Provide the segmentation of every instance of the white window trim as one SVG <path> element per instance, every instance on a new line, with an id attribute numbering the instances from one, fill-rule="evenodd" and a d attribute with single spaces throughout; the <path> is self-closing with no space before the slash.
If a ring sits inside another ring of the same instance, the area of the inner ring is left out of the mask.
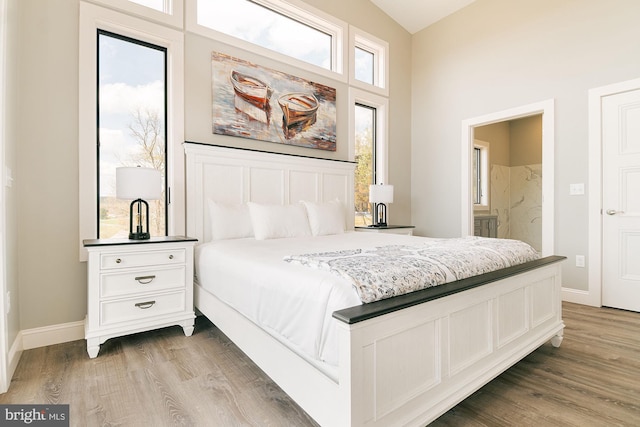
<path id="1" fill-rule="evenodd" d="M 297 0 L 291 0 L 287 2 L 280 0 L 251 0 L 295 20 L 304 23 L 329 34 L 332 36 L 332 69 L 329 70 L 255 44 L 198 24 L 197 19 L 197 0 L 186 0 L 186 30 L 199 35 L 222 42 L 233 47 L 238 48 L 263 56 L 271 58 L 286 64 L 291 64 L 299 68 L 340 81 L 347 82 L 348 79 L 344 72 L 344 65 L 347 61 L 346 57 L 348 53 L 345 48 L 348 25 L 344 22 L 336 18 Z"/>
<path id="2" fill-rule="evenodd" d="M 102 8 L 88 3 L 80 2 L 79 81 L 79 235 L 80 261 L 86 261 L 87 255 L 82 245 L 82 239 L 93 239 L 97 237 L 97 149 L 96 145 L 97 125 L 96 111 L 97 95 L 97 30 L 102 29 L 167 48 L 167 171 L 167 183 L 171 191 L 168 212 L 169 222 L 167 226 L 169 235 L 185 234 L 184 155 L 182 145 L 184 138 L 184 94 L 183 90 L 184 73 L 183 36 L 181 32 L 111 10 Z"/>
<path id="3" fill-rule="evenodd" d="M 166 12 L 159 11 L 155 9 L 127 0 L 90 0 L 94 3 L 118 10 L 147 19 L 149 19 L 167 25 L 182 29 L 184 16 L 183 14 L 184 6 L 184 0 L 164 0 Z"/>
<path id="4" fill-rule="evenodd" d="M 348 155 L 350 161 L 355 161 L 355 105 L 356 103 L 372 107 L 376 109 L 376 138 L 375 142 L 376 148 L 376 163 L 375 167 L 376 177 L 376 184 L 393 184 L 388 181 L 388 143 L 389 139 L 388 128 L 389 99 L 366 91 L 353 87 L 349 89 L 349 151 Z"/>
<path id="5" fill-rule="evenodd" d="M 481 203 L 477 204 L 474 203 L 473 207 L 474 211 L 486 211 L 490 210 L 490 187 L 489 183 L 490 179 L 490 142 L 474 139 L 474 148 L 480 148 L 481 175 L 481 186 L 480 190 L 481 198 Z"/>
<path id="6" fill-rule="evenodd" d="M 371 91 L 384 96 L 389 96 L 388 80 L 389 70 L 389 43 L 363 31 L 353 26 L 349 26 L 349 85 Z M 355 48 L 357 47 L 374 54 L 374 80 L 373 85 L 366 83 L 355 78 Z"/>

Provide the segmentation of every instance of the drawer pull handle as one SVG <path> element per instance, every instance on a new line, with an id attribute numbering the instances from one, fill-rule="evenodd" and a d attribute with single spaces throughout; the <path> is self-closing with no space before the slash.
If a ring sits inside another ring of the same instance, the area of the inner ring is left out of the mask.
<path id="1" fill-rule="evenodd" d="M 156 276 L 155 275 L 152 275 L 148 276 L 141 276 L 135 277 L 135 280 L 141 284 L 147 284 L 151 283 L 154 280 Z"/>
<path id="2" fill-rule="evenodd" d="M 169 256 L 169 259 L 173 259 L 174 257 L 173 253 L 172 255 L 171 253 Z"/>
<path id="3" fill-rule="evenodd" d="M 138 303 L 135 304 L 135 306 L 141 309 L 147 309 L 152 307 L 156 302 L 155 299 L 154 301 L 150 301 Z"/>
<path id="4" fill-rule="evenodd" d="M 119 258 L 117 258 L 115 262 L 118 264 L 119 264 L 123 261 Z"/>

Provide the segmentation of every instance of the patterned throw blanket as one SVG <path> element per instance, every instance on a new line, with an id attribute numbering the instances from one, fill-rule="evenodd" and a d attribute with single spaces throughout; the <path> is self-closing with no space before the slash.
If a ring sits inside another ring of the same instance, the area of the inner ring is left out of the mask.
<path id="1" fill-rule="evenodd" d="M 284 261 L 330 271 L 350 281 L 358 293 L 363 303 L 367 303 L 399 295 L 493 271 L 536 259 L 540 256 L 532 247 L 523 242 L 515 240 L 473 237 L 453 239 L 431 239 L 426 243 L 414 246 L 400 245 L 393 245 L 370 248 L 285 256 Z"/>

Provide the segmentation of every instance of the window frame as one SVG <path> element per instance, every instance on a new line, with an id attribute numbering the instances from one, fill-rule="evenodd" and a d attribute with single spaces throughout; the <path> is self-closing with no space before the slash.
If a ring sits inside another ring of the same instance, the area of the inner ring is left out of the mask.
<path id="1" fill-rule="evenodd" d="M 350 71 L 349 76 L 349 85 L 373 92 L 385 96 L 389 95 L 388 83 L 389 67 L 389 43 L 363 31 L 353 26 L 349 26 L 349 67 Z M 373 71 L 373 85 L 355 78 L 355 51 L 356 47 L 373 54 L 374 58 Z"/>
<path id="2" fill-rule="evenodd" d="M 479 176 L 478 181 L 478 189 L 480 192 L 480 203 L 476 203 L 474 196 L 473 205 L 474 211 L 490 211 L 490 187 L 489 183 L 490 177 L 490 142 L 474 139 L 473 146 L 474 150 L 479 148 L 480 152 L 480 168 L 478 174 Z M 472 156 L 472 162 L 475 162 L 474 157 L 476 156 Z"/>
<path id="3" fill-rule="evenodd" d="M 184 0 L 164 0 L 167 10 L 163 12 L 134 2 L 129 0 L 90 0 L 95 3 L 113 9 L 118 10 L 147 19 L 153 20 L 163 24 L 182 29 L 184 16 L 183 14 L 184 8 Z"/>
<path id="4" fill-rule="evenodd" d="M 108 37 L 132 44 L 161 52 L 163 56 L 163 73 L 164 79 L 163 83 L 164 87 L 163 93 L 164 97 L 162 120 L 164 131 L 162 137 L 164 141 L 163 148 L 165 171 L 162 184 L 165 190 L 164 205 L 164 236 L 168 236 L 168 216 L 169 194 L 166 189 L 168 188 L 168 176 L 166 172 L 168 156 L 167 146 L 168 136 L 168 128 L 166 124 L 168 120 L 167 113 L 168 87 L 168 77 L 167 73 L 168 63 L 168 55 L 167 48 L 163 46 L 158 46 L 154 44 L 117 33 L 115 33 L 99 28 L 97 31 L 97 45 L 100 46 L 100 36 Z M 101 190 L 100 179 L 102 171 L 100 165 L 102 160 L 100 148 L 97 148 L 96 185 L 97 183 L 97 219 L 96 223 L 97 229 L 96 235 L 100 236 L 101 229 L 100 210 L 101 209 L 100 196 Z M 97 124 L 100 124 L 101 115 L 99 102 L 100 98 L 100 86 L 97 85 L 98 96 L 97 101 Z M 100 81 L 100 74 L 99 70 L 100 64 L 100 47 L 96 53 L 98 64 L 98 75 L 96 81 Z M 102 145 L 102 141 L 96 145 Z"/>
<path id="5" fill-rule="evenodd" d="M 167 48 L 167 77 L 166 124 L 167 132 L 166 171 L 168 203 L 167 208 L 167 234 L 172 235 L 185 234 L 184 156 L 182 146 L 184 139 L 184 76 L 183 33 L 157 24 L 81 1 L 80 4 L 79 79 L 79 247 L 80 261 L 86 261 L 87 254 L 82 245 L 82 239 L 93 239 L 97 237 L 97 126 L 97 38 L 99 29 L 107 31 Z"/>
<path id="6" fill-rule="evenodd" d="M 197 0 L 185 0 L 187 5 L 186 12 L 186 30 L 265 57 L 274 59 L 286 64 L 292 64 L 299 68 L 340 81 L 347 82 L 348 80 L 344 72 L 344 67 L 347 62 L 346 56 L 348 53 L 345 48 L 348 25 L 344 22 L 334 17 L 316 9 L 298 0 L 290 0 L 286 2 L 281 0 L 250 0 L 253 2 L 296 21 L 330 35 L 332 39 L 331 58 L 331 69 L 326 69 L 290 56 L 198 24 L 197 15 Z"/>
<path id="7" fill-rule="evenodd" d="M 374 170 L 375 184 L 393 184 L 388 181 L 388 121 L 389 99 L 357 88 L 351 87 L 349 91 L 349 161 L 355 161 L 355 105 L 359 104 L 376 109 L 375 126 L 375 137 Z"/>

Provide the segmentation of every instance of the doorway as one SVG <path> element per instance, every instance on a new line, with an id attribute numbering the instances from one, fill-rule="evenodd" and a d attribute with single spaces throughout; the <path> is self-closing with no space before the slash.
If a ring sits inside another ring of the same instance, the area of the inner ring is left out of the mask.
<path id="1" fill-rule="evenodd" d="M 554 126 L 554 100 L 548 100 L 539 103 L 531 104 L 463 121 L 462 125 L 461 166 L 461 196 L 461 232 L 463 236 L 474 234 L 474 206 L 472 197 L 473 189 L 472 174 L 475 132 L 477 128 L 502 122 L 516 120 L 541 115 L 542 139 L 541 169 L 542 179 L 541 209 L 541 238 L 539 250 L 542 256 L 552 255 L 554 246 Z"/>
<path id="2" fill-rule="evenodd" d="M 542 182 L 544 178 L 542 174 L 542 115 L 538 114 L 517 119 L 474 127 L 474 150 L 477 154 L 473 157 L 474 190 L 474 235 L 484 235 L 478 225 L 488 223 L 493 232 L 489 237 L 494 237 L 520 240 L 529 244 L 540 253 L 542 248 Z M 485 150 L 487 161 L 479 162 L 481 155 Z M 476 203 L 479 198 L 482 203 Z"/>

